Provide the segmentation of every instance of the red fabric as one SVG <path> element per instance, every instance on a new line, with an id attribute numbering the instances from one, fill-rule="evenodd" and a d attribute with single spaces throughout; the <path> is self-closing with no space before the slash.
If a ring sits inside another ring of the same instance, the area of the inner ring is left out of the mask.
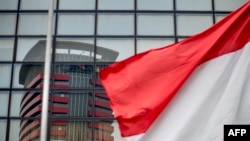
<path id="1" fill-rule="evenodd" d="M 151 50 L 134 56 L 120 62 L 115 63 L 104 69 L 100 73 L 100 77 L 110 99 L 111 107 L 113 110 L 118 121 L 122 136 L 130 136 L 145 132 L 175 95 L 197 66 L 216 57 L 241 49 L 250 39 L 250 15 L 250 4 L 248 1 L 246 4 L 234 12 L 230 14 L 220 22 L 216 24 L 204 32 L 178 43 L 158 49 Z"/>

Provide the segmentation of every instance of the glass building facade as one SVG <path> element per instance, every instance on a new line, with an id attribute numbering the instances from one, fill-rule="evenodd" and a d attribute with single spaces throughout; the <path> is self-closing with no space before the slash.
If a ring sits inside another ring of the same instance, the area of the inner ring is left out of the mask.
<path id="1" fill-rule="evenodd" d="M 55 0 L 54 15 L 53 44 L 52 52 L 49 111 L 48 134 L 47 139 L 53 141 L 121 141 L 117 123 L 112 114 L 107 96 L 98 77 L 98 72 L 104 67 L 114 62 L 119 61 L 138 53 L 154 48 L 162 47 L 182 40 L 202 31 L 216 23 L 229 13 L 249 0 Z M 43 82 L 43 70 L 44 62 L 45 42 L 47 31 L 49 0 L 0 0 L 0 117 L 0 141 L 35 141 L 40 139 L 40 129 L 41 123 L 40 119 Z"/>

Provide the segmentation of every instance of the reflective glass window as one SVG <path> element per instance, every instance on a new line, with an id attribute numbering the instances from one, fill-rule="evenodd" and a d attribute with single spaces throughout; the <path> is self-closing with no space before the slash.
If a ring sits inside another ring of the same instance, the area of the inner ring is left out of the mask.
<path id="1" fill-rule="evenodd" d="M 70 0 L 70 3 L 69 0 L 60 0 L 59 4 L 59 8 L 62 9 L 68 10 L 71 9 L 87 10 L 91 10 L 95 9 L 95 0 Z"/>
<path id="2" fill-rule="evenodd" d="M 48 18 L 47 14 L 21 14 L 19 20 L 18 34 L 23 35 L 45 35 L 47 34 L 47 30 Z"/>
<path id="3" fill-rule="evenodd" d="M 133 35 L 134 33 L 134 17 L 133 15 L 125 14 L 99 14 L 98 17 L 98 22 L 97 31 L 98 35 Z"/>
<path id="4" fill-rule="evenodd" d="M 15 117 L 19 117 L 20 115 L 18 114 L 22 111 L 19 110 L 21 110 L 20 106 L 21 108 L 21 103 L 22 99 L 24 96 L 25 92 L 21 91 L 18 92 L 17 90 L 16 92 L 12 92 L 11 99 L 10 114 L 10 116 Z"/>
<path id="5" fill-rule="evenodd" d="M 30 85 L 34 82 L 33 80 L 40 74 L 44 72 L 43 63 L 42 64 L 38 64 L 32 63 L 34 64 L 15 64 L 14 70 L 13 87 L 16 88 L 27 88 L 27 89 L 31 88 L 42 89 L 42 80 L 40 83 L 36 83 L 36 85 Z"/>
<path id="6" fill-rule="evenodd" d="M 0 10 L 13 10 L 17 9 L 18 0 L 0 0 Z"/>
<path id="7" fill-rule="evenodd" d="M 150 14 L 144 15 L 146 14 L 140 14 L 139 16 L 138 14 L 137 30 L 137 34 L 140 35 L 173 35 L 174 33 L 174 28 L 173 17 L 172 15 L 154 14 Z"/>
<path id="8" fill-rule="evenodd" d="M 10 125 L 9 140 L 12 141 L 18 141 L 19 139 L 20 126 L 21 120 L 11 120 Z"/>
<path id="9" fill-rule="evenodd" d="M 21 0 L 21 9 L 26 10 L 48 10 L 49 8 L 50 0 Z"/>
<path id="10" fill-rule="evenodd" d="M 223 15 L 219 14 L 221 15 L 216 15 L 215 18 L 216 22 L 218 22 L 226 17 L 226 15 Z"/>
<path id="11" fill-rule="evenodd" d="M 12 92 L 11 99 L 10 116 L 15 117 L 30 117 L 34 118 L 38 117 L 38 119 L 41 115 L 42 101 L 42 90 L 28 90 L 26 91 L 16 91 Z"/>
<path id="12" fill-rule="evenodd" d="M 248 1 L 249 0 L 216 0 L 214 1 L 215 5 L 215 10 L 220 11 L 230 11 L 234 10 L 238 8 L 242 5 Z"/>
<path id="13" fill-rule="evenodd" d="M 164 47 L 169 45 L 173 43 L 174 43 L 174 39 L 167 39 L 163 38 L 165 39 L 138 39 L 137 42 L 137 51 L 138 53 L 143 52 L 148 50 L 153 49 Z"/>
<path id="14" fill-rule="evenodd" d="M 173 1 L 171 0 L 137 0 L 137 9 L 140 10 L 172 10 L 173 8 Z"/>
<path id="15" fill-rule="evenodd" d="M 212 4 L 211 2 L 213 1 L 209 0 L 204 0 L 206 1 L 202 0 L 178 0 L 176 1 L 177 7 L 176 5 L 177 9 L 178 10 L 182 10 L 197 11 L 206 11 L 210 10 L 208 11 L 212 10 Z"/>
<path id="16" fill-rule="evenodd" d="M 209 27 L 213 24 L 213 21 L 212 16 L 208 15 L 178 15 L 177 18 L 177 34 L 180 35 L 192 35 L 203 31 Z"/>
<path id="17" fill-rule="evenodd" d="M 56 44 L 55 57 L 55 61 L 60 62 L 93 62 L 94 60 L 94 39 L 88 38 L 58 38 Z"/>
<path id="18" fill-rule="evenodd" d="M 68 15 L 59 15 L 58 33 L 58 34 L 63 35 L 93 35 L 94 33 L 94 19 L 95 21 L 94 15 L 80 14 L 76 15 L 70 14 L 66 14 Z"/>
<path id="19" fill-rule="evenodd" d="M 1 141 L 5 141 L 6 140 L 6 136 L 7 126 L 6 127 L 7 123 L 7 120 L 4 120 L 0 119 L 0 132 L 1 130 L 0 135 L 0 139 Z"/>
<path id="20" fill-rule="evenodd" d="M 51 105 L 52 108 L 56 110 L 52 111 L 52 115 L 55 117 L 68 117 L 72 118 L 77 117 L 91 117 L 92 109 L 91 101 L 92 99 L 92 92 L 90 91 L 58 91 L 60 90 L 53 92 L 53 99 L 50 105 Z M 84 81 L 84 79 L 80 80 L 77 78 L 71 75 L 70 77 L 73 77 L 70 79 L 75 79 L 71 82 L 69 82 L 70 88 L 77 88 L 77 85 L 82 84 L 80 85 L 85 85 L 80 87 L 86 87 L 86 85 L 91 85 L 92 84 L 87 84 L 85 83 L 90 83 L 90 79 L 92 78 L 85 78 L 89 81 Z"/>
<path id="21" fill-rule="evenodd" d="M 8 38 L 10 39 L 6 38 L 8 39 L 4 38 L 0 38 L 0 61 L 11 61 L 13 57 L 14 40 L 15 39 Z"/>
<path id="22" fill-rule="evenodd" d="M 130 10 L 134 9 L 134 0 L 99 0 L 98 3 L 98 9 L 105 10 Z"/>
<path id="23" fill-rule="evenodd" d="M 9 141 L 29 140 L 39 140 L 40 138 L 40 131 L 41 121 L 40 123 L 39 119 L 35 120 L 19 120 L 15 119 L 17 120 L 12 120 L 11 119 L 10 124 Z"/>
<path id="24" fill-rule="evenodd" d="M 18 61 L 27 62 L 31 62 L 35 61 L 42 62 L 44 61 L 44 56 L 46 45 L 46 39 L 40 38 L 19 38 L 18 40 L 17 53 L 16 60 Z"/>
<path id="25" fill-rule="evenodd" d="M 8 112 L 8 105 L 9 97 L 9 93 L 5 91 L 0 91 L 0 100 L 1 106 L 0 113 L 0 117 L 6 117 Z M 1 125 L 1 120 L 0 123 Z"/>
<path id="26" fill-rule="evenodd" d="M 9 88 L 10 86 L 11 72 L 11 67 L 12 69 L 11 65 L 4 64 L 0 64 L 0 79 L 1 77 L 0 82 L 0 88 Z"/>
<path id="27" fill-rule="evenodd" d="M 55 80 L 54 88 L 68 89 L 69 88 L 91 88 L 93 87 L 93 83 L 92 85 L 91 81 L 94 77 L 94 69 L 93 64 L 89 63 L 87 63 L 81 62 L 83 63 L 75 64 L 71 64 L 59 65 L 59 64 L 54 66 L 54 75 L 56 76 L 58 75 L 59 78 L 57 78 L 60 80 Z M 61 77 L 62 77 L 62 80 L 59 79 Z M 63 84 L 60 84 L 61 82 Z M 57 84 L 58 82 L 59 84 Z"/>
<path id="28" fill-rule="evenodd" d="M 14 14 L 0 14 L 0 35 L 14 35 L 15 33 L 16 17 L 16 15 Z"/>
<path id="29" fill-rule="evenodd" d="M 92 126 L 94 128 L 94 132 L 93 137 L 95 140 L 108 140 L 119 141 L 123 140 L 120 134 L 117 123 L 116 121 L 107 121 L 105 122 L 95 122 L 89 126 Z"/>
<path id="30" fill-rule="evenodd" d="M 97 38 L 97 53 L 96 58 L 98 62 L 108 62 L 119 61 L 126 58 L 131 56 L 135 54 L 134 41 L 133 39 L 123 39 L 115 38 L 117 39 L 108 38 L 103 39 L 99 38 L 98 40 Z"/>

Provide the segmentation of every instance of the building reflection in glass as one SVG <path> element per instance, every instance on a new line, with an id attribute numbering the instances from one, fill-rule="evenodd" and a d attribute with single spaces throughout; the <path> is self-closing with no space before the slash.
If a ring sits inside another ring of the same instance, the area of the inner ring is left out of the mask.
<path id="1" fill-rule="evenodd" d="M 53 91 L 50 97 L 49 112 L 52 117 L 67 117 L 70 119 L 85 117 L 105 117 L 112 118 L 112 112 L 109 106 L 109 101 L 104 90 L 101 89 L 102 85 L 99 79 L 94 78 L 100 68 L 104 67 L 104 65 L 93 65 L 94 60 L 99 62 L 106 61 L 114 62 L 118 56 L 118 52 L 98 46 L 96 50 L 92 44 L 67 41 L 57 41 L 56 45 L 55 62 L 64 62 L 63 64 L 57 64 L 53 66 L 53 73 L 51 73 L 51 89 L 60 89 L 57 91 Z M 50 121 L 50 140 L 81 141 L 88 141 L 92 140 L 113 141 L 114 139 L 112 135 L 114 128 L 111 122 L 93 122 L 89 121 L 84 122 L 64 120 L 62 120 Z M 22 65 L 20 70 L 19 79 L 19 83 L 25 86 L 25 88 L 32 89 L 39 89 L 36 91 L 29 91 L 22 97 L 20 107 L 20 117 L 36 118 L 40 118 L 42 106 L 42 92 L 44 75 L 43 74 L 43 66 L 35 65 Z M 40 126 L 41 122 L 38 120 L 21 120 L 19 138 L 20 141 L 34 141 L 40 139 Z M 23 61 L 26 62 L 43 62 L 46 42 L 41 40 L 28 52 Z M 89 90 L 83 91 L 66 90 L 69 89 L 74 89 L 76 88 L 86 88 Z M 101 88 L 93 92 L 91 89 L 94 85 Z M 71 62 L 72 63 L 65 64 L 65 62 Z"/>

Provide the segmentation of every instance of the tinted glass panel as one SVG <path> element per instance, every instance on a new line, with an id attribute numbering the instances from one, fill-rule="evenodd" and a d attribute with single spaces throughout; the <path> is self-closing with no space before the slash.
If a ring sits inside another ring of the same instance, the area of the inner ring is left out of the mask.
<path id="1" fill-rule="evenodd" d="M 46 45 L 45 38 L 20 38 L 18 39 L 17 54 L 16 59 L 17 61 L 30 62 L 35 62 L 33 61 L 39 62 L 43 62 L 44 60 L 44 56 Z"/>
<path id="2" fill-rule="evenodd" d="M 0 10 L 13 10 L 17 9 L 18 0 L 0 0 Z"/>
<path id="3" fill-rule="evenodd" d="M 60 86 L 60 82 L 61 84 L 61 88 L 90 88 L 94 85 L 90 83 L 92 78 L 94 78 L 94 69 L 93 64 L 83 62 L 78 64 L 55 65 L 53 70 L 55 75 L 58 75 L 58 77 L 62 77 L 63 80 L 55 80 L 58 81 L 59 84 L 57 85 Z M 56 82 L 54 87 L 56 88 Z M 59 81 L 64 81 L 62 82 Z"/>
<path id="4" fill-rule="evenodd" d="M 222 11 L 231 11 L 236 9 L 248 1 L 249 0 L 215 0 L 215 10 Z"/>
<path id="5" fill-rule="evenodd" d="M 70 3 L 69 0 L 60 0 L 59 8 L 62 9 L 73 9 L 86 10 L 90 10 L 95 8 L 95 0 L 70 0 Z"/>
<path id="6" fill-rule="evenodd" d="M 97 42 L 97 51 L 98 53 L 96 57 L 97 61 L 102 62 L 108 62 L 119 61 L 135 54 L 134 44 L 134 40 L 132 39 L 98 39 Z"/>
<path id="7" fill-rule="evenodd" d="M 137 0 L 137 9 L 140 10 L 172 10 L 173 8 L 173 1 L 171 0 Z"/>
<path id="8" fill-rule="evenodd" d="M 47 33 L 47 28 L 48 18 L 47 14 L 36 14 L 38 15 L 32 14 L 22 14 L 21 16 L 20 14 L 19 24 L 18 33 L 22 35 L 46 35 Z"/>
<path id="9" fill-rule="evenodd" d="M 124 0 L 126 1 L 122 0 L 102 0 L 98 1 L 98 9 L 107 10 L 129 10 L 134 9 L 134 0 Z"/>
<path id="10" fill-rule="evenodd" d="M 0 82 L 0 88 L 9 88 L 10 86 L 11 71 L 11 67 L 12 69 L 11 65 L 1 64 L 0 65 L 0 79 L 1 77 Z"/>
<path id="11" fill-rule="evenodd" d="M 211 2 L 213 1 L 209 0 L 204 0 L 206 1 L 202 0 L 178 0 L 176 1 L 177 5 L 177 10 L 186 10 L 197 11 L 195 10 L 199 11 L 203 11 L 212 10 L 212 4 Z"/>
<path id="12" fill-rule="evenodd" d="M 13 39 L 4 39 L 6 38 L 2 39 L 0 37 L 0 61 L 11 61 L 13 57 L 13 53 L 14 41 Z"/>
<path id="13" fill-rule="evenodd" d="M 7 123 L 7 120 L 2 120 L 1 118 L 0 123 L 0 132 L 1 130 L 0 135 L 0 139 L 1 141 L 5 141 L 6 136 L 6 132 L 7 126 L 6 127 Z"/>
<path id="14" fill-rule="evenodd" d="M 174 39 L 138 39 L 137 42 L 137 51 L 138 53 L 150 50 L 150 49 L 154 49 L 164 47 L 173 43 L 174 43 Z"/>
<path id="15" fill-rule="evenodd" d="M 60 15 L 59 17 L 58 34 L 71 35 L 93 35 L 94 33 L 94 15 L 87 15 L 83 14 L 75 15 L 67 14 L 69 15 Z"/>
<path id="16" fill-rule="evenodd" d="M 206 28 L 210 27 L 213 23 L 212 16 L 206 15 L 178 15 L 177 20 L 177 31 L 178 35 L 193 35 L 200 32 L 204 31 Z"/>
<path id="17" fill-rule="evenodd" d="M 90 62 L 94 61 L 94 40 L 90 38 L 85 38 L 87 39 L 81 38 L 73 38 L 75 39 L 67 38 L 61 38 L 57 40 L 56 47 L 56 52 L 55 57 L 56 55 L 55 61 L 62 62 Z"/>
<path id="18" fill-rule="evenodd" d="M 0 35 L 13 35 L 15 32 L 16 16 L 17 15 L 11 14 L 0 14 Z"/>
<path id="19" fill-rule="evenodd" d="M 8 108 L 9 94 L 9 93 L 4 91 L 0 91 L 0 100 L 1 106 L 0 113 L 0 117 L 6 117 L 7 116 Z M 1 121 L 0 119 L 0 123 L 1 125 Z"/>
<path id="20" fill-rule="evenodd" d="M 10 124 L 10 128 L 9 141 L 29 140 L 39 140 L 40 138 L 40 125 L 41 123 L 37 120 L 11 120 Z"/>
<path id="21" fill-rule="evenodd" d="M 39 78 L 37 76 L 44 72 L 43 64 L 36 64 L 32 63 L 34 64 L 16 64 L 14 68 L 14 72 L 13 85 L 14 88 L 25 88 L 29 89 L 31 88 L 42 89 L 42 81 L 34 84 L 34 81 L 35 83 L 37 79 L 35 78 Z M 41 80 L 43 80 L 42 78 Z M 35 85 L 32 85 L 33 84 Z"/>
<path id="22" fill-rule="evenodd" d="M 173 17 L 172 15 L 162 15 L 164 14 L 158 15 L 159 14 L 155 15 L 152 14 L 148 15 L 138 15 L 137 32 L 138 35 L 172 35 L 174 34 L 174 30 Z"/>
<path id="23" fill-rule="evenodd" d="M 134 17 L 133 15 L 121 14 L 120 15 L 116 14 L 100 14 L 102 15 L 98 15 L 98 24 L 97 31 L 98 35 L 133 35 L 134 33 Z"/>
<path id="24" fill-rule="evenodd" d="M 50 0 L 21 0 L 21 9 L 28 10 L 48 10 L 49 8 Z"/>

